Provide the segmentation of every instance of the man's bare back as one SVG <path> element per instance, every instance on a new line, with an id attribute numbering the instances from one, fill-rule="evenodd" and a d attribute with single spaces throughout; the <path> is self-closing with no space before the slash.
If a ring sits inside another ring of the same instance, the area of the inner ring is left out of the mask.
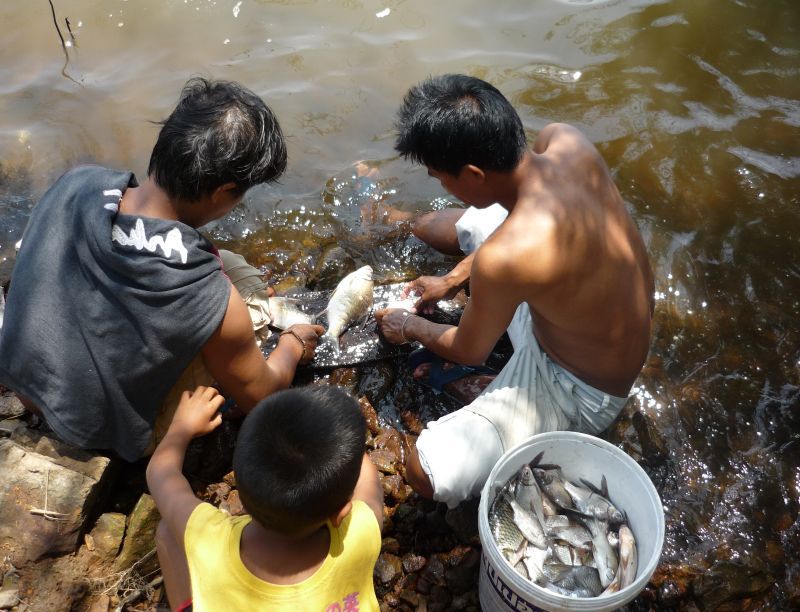
<path id="1" fill-rule="evenodd" d="M 506 220 L 475 254 L 482 264 L 473 270 L 473 284 L 476 270 L 495 276 L 501 269 L 509 290 L 503 294 L 512 302 L 520 298 L 529 304 L 533 317 L 535 336 L 552 359 L 592 386 L 616 396 L 625 396 L 641 368 L 648 350 L 653 297 L 653 279 L 643 242 L 629 215 L 602 159 L 591 143 L 577 130 L 569 126 L 554 124 L 542 131 L 525 163 L 518 198 Z"/>

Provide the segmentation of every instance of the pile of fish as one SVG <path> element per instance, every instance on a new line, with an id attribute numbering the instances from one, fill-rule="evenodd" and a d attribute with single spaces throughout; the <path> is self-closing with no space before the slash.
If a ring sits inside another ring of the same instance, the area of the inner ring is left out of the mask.
<path id="1" fill-rule="evenodd" d="M 610 500 L 605 475 L 599 488 L 582 478 L 579 485 L 565 478 L 559 465 L 541 463 L 542 452 L 530 464 L 526 464 L 498 492 L 489 511 L 489 526 L 500 552 L 519 574 L 534 583 L 562 595 L 577 597 L 594 597 L 619 591 L 633 582 L 637 572 L 637 557 L 636 544 L 625 513 L 616 508 Z"/>

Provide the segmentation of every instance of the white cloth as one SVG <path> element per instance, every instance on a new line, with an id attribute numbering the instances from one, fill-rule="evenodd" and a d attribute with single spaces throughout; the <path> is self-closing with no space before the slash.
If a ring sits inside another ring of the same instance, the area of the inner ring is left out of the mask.
<path id="1" fill-rule="evenodd" d="M 245 302 L 252 322 L 257 343 L 259 347 L 272 334 L 268 327 L 272 321 L 269 308 L 269 296 L 267 292 L 268 284 L 264 281 L 262 272 L 248 263 L 242 255 L 221 249 L 218 252 L 223 263 L 223 270 L 235 287 Z"/>
<path id="2" fill-rule="evenodd" d="M 610 395 L 590 386 L 556 363 L 542 350 L 533 333 L 533 324 L 528 304 L 519 305 L 507 330 L 514 349 L 513 355 L 495 379 L 472 403 L 457 411 L 428 424 L 417 441 L 417 449 L 422 467 L 431 481 L 435 499 L 453 507 L 462 501 L 479 493 L 496 462 L 505 451 L 535 434 L 548 431 L 567 430 L 596 434 L 607 428 L 620 412 L 627 399 Z M 479 247 L 506 218 L 508 212 L 497 204 L 485 209 L 469 208 L 456 225 L 460 245 L 467 255 Z"/>

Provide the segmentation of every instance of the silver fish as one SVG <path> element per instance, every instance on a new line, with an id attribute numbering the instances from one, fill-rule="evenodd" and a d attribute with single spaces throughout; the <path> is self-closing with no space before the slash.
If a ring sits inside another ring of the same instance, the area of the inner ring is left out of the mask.
<path id="1" fill-rule="evenodd" d="M 546 548 L 547 542 L 542 525 L 538 520 L 532 511 L 524 509 L 515 498 L 508 491 L 502 491 L 501 495 L 505 496 L 512 509 L 514 522 L 527 540 L 532 544 L 540 548 Z"/>
<path id="2" fill-rule="evenodd" d="M 528 465 L 524 465 L 518 474 L 515 495 L 517 500 L 524 509 L 533 511 L 541 526 L 545 524 L 545 515 L 543 505 L 542 493 L 537 483 L 532 470 Z"/>
<path id="3" fill-rule="evenodd" d="M 577 566 L 558 564 L 544 564 L 543 573 L 550 584 L 565 590 L 569 595 L 585 597 L 594 597 L 602 594 L 603 588 L 597 569 L 586 566 Z"/>
<path id="4" fill-rule="evenodd" d="M 617 592 L 633 583 L 636 577 L 637 569 L 637 553 L 635 539 L 629 527 L 625 523 L 619 528 L 618 537 L 620 550 L 619 563 L 614 579 L 605 589 L 602 594 L 604 595 Z"/>
<path id="5" fill-rule="evenodd" d="M 281 330 L 285 330 L 292 325 L 297 324 L 311 324 L 315 323 L 316 317 L 308 313 L 302 311 L 300 307 L 300 301 L 289 297 L 276 296 L 268 298 L 269 313 L 271 321 L 271 325 Z"/>
<path id="6" fill-rule="evenodd" d="M 585 480 L 580 481 L 585 485 L 585 488 L 567 480 L 564 485 L 571 497 L 577 510 L 583 513 L 614 525 L 622 523 L 625 519 L 624 515 L 609 500 L 607 481 L 603 475 L 600 489 Z"/>
<path id="7" fill-rule="evenodd" d="M 565 479 L 559 467 L 555 466 L 553 469 L 533 468 L 533 472 L 540 487 L 558 507 L 565 508 L 571 507 L 572 499 L 564 486 Z"/>
<path id="8" fill-rule="evenodd" d="M 548 535 L 555 539 L 564 541 L 572 547 L 586 550 L 591 548 L 592 537 L 589 531 L 585 528 L 576 524 L 572 524 L 565 527 L 558 527 L 552 530 Z"/>
<path id="9" fill-rule="evenodd" d="M 635 580 L 637 573 L 638 557 L 635 539 L 632 532 L 628 526 L 624 524 L 619 529 L 620 554 L 619 569 L 618 573 L 622 574 L 620 588 L 624 588 L 631 584 Z"/>
<path id="10" fill-rule="evenodd" d="M 617 572 L 619 560 L 616 552 L 608 541 L 608 523 L 594 518 L 581 521 L 587 529 L 591 535 L 593 553 L 593 557 L 603 588 L 608 587 L 613 580 Z"/>
<path id="11" fill-rule="evenodd" d="M 513 520 L 513 511 L 505 496 L 498 494 L 495 498 L 489 511 L 488 519 L 490 530 L 500 551 L 509 559 L 519 550 L 525 539 L 522 533 Z"/>
<path id="12" fill-rule="evenodd" d="M 532 545 L 527 545 L 525 551 L 522 561 L 528 573 L 529 579 L 533 582 L 538 582 L 542 580 L 543 576 L 543 568 L 544 564 L 551 555 L 549 549 L 542 549 Z"/>
<path id="13" fill-rule="evenodd" d="M 322 339 L 333 344 L 338 354 L 339 348 L 338 339 L 342 332 L 351 324 L 366 317 L 373 305 L 373 293 L 374 287 L 372 266 L 366 265 L 349 274 L 342 279 L 331 296 L 327 306 L 323 313 L 327 313 L 328 323 L 328 328 Z"/>

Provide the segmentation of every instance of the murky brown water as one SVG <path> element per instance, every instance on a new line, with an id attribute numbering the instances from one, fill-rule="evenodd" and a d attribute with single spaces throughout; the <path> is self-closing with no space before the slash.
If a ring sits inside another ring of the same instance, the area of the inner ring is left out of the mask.
<path id="1" fill-rule="evenodd" d="M 84 160 L 131 168 L 142 176 L 157 129 L 147 121 L 160 119 L 172 108 L 181 85 L 192 73 L 241 81 L 263 96 L 276 111 L 289 141 L 290 169 L 280 185 L 255 189 L 232 215 L 209 229 L 213 238 L 272 268 L 285 285 L 329 286 L 343 264 L 371 263 L 385 282 L 443 271 L 448 262 L 422 248 L 401 228 L 363 226 L 353 202 L 352 162 L 365 158 L 379 165 L 382 176 L 372 196 L 411 211 L 446 205 L 437 182 L 394 157 L 392 116 L 406 88 L 429 74 L 458 71 L 489 79 L 510 97 L 532 135 L 551 120 L 578 125 L 599 147 L 648 243 L 658 290 L 656 332 L 650 361 L 637 384 L 637 402 L 609 436 L 646 466 L 662 494 L 667 517 L 667 540 L 658 573 L 661 606 L 783 609 L 800 603 L 800 209 L 800 11 L 795 0 L 556 1 L 282 0 L 52 0 L 62 33 L 71 43 L 66 18 L 76 38 L 67 63 L 46 0 L 0 2 L 3 41 L 0 50 L 0 280 L 7 280 L 29 209 L 50 183 L 69 166 Z"/>

